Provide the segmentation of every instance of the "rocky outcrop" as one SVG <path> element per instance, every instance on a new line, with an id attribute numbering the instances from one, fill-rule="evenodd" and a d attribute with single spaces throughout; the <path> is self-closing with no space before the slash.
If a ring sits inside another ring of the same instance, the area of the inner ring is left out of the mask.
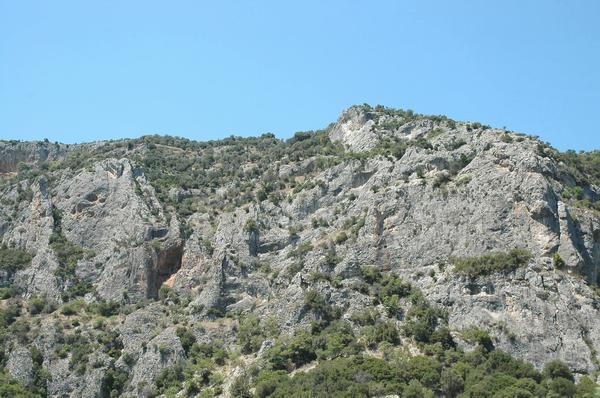
<path id="1" fill-rule="evenodd" d="M 17 171 L 17 167 L 19 163 L 28 164 L 39 164 L 50 161 L 62 159 L 66 156 L 68 149 L 66 145 L 57 143 L 53 144 L 48 142 L 31 142 L 9 141 L 0 141 L 0 174 L 12 173 Z"/>
<path id="2" fill-rule="evenodd" d="M 16 272 L 12 280 L 24 299 L 40 296 L 60 306 L 76 280 L 90 287 L 83 297 L 86 303 L 117 302 L 129 309 L 112 324 L 123 346 L 114 359 L 100 349 L 91 350 L 89 364 L 79 375 L 73 373 L 68 358 L 55 357 L 62 333 L 46 313 L 35 341 L 52 373 L 49 394 L 95 397 L 107 382 L 102 375 L 109 369 L 120 369 L 131 375 L 126 392 L 140 396 L 151 395 L 160 372 L 181 362 L 186 355 L 176 327 L 186 324 L 199 342 L 219 339 L 222 345 L 236 348 L 235 327 L 218 320 L 226 314 L 255 314 L 276 323 L 285 335 L 308 326 L 314 318 L 303 305 L 307 290 L 313 289 L 342 309 L 343 318 L 372 305 L 372 298 L 356 289 L 361 267 L 367 265 L 401 276 L 424 292 L 428 300 L 448 310 L 450 328 L 455 335 L 474 326 L 487 330 L 496 346 L 539 367 L 555 357 L 563 360 L 579 375 L 597 370 L 596 352 L 600 349 L 600 300 L 591 285 L 597 283 L 600 264 L 600 218 L 595 211 L 576 205 L 561 193 L 573 180 L 558 161 L 540 152 L 538 140 L 479 125 L 453 122 L 441 117 L 415 117 L 412 113 L 353 106 L 326 131 L 330 140 L 346 149 L 327 164 L 319 154 L 295 161 L 286 158 L 268 165 L 263 175 L 255 175 L 252 167 L 240 167 L 239 175 L 250 176 L 245 184 L 192 188 L 184 186 L 157 193 L 157 185 L 173 177 L 163 169 L 150 170 L 142 157 L 159 150 L 142 142 L 118 145 L 84 168 L 58 168 L 2 186 L 0 242 L 25 248 L 33 257 L 30 265 Z M 528 265 L 516 271 L 469 278 L 454 271 L 450 259 L 475 256 L 517 247 L 528 249 L 534 257 Z M 0 172 L 14 172 L 19 162 L 36 163 L 64 158 L 66 149 L 62 145 L 29 143 L 3 144 L 0 148 Z M 57 232 L 57 216 L 65 239 L 80 249 L 69 279 L 61 275 L 64 265 L 52 240 Z M 32 378 L 28 352 L 18 345 L 8 350 L 7 371 L 24 383 Z M 228 192 L 252 192 L 258 199 L 236 206 L 217 206 Z M 166 148 L 182 156 L 217 157 L 220 147 L 197 153 L 188 148 Z M 402 154 L 378 152 L 382 141 L 400 145 Z M 68 324 L 95 342 L 97 332 Z M 97 154 L 104 145 L 85 146 L 86 153 Z M 206 168 L 206 175 L 220 172 L 218 164 Z M 25 191 L 31 191 L 31 200 L 22 199 Z M 557 267 L 556 253 L 566 266 Z"/>

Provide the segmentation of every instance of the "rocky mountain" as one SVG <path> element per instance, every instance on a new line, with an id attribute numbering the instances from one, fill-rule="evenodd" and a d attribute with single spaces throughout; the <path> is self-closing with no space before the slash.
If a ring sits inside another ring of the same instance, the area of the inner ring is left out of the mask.
<path id="1" fill-rule="evenodd" d="M 45 142 L 0 141 L 0 225 L 1 363 L 0 392 L 11 396 L 88 397 L 143 396 L 443 396 L 454 397 L 597 396 L 600 341 L 600 187 L 600 155 L 596 153 L 560 153 L 535 137 L 441 117 L 366 105 L 351 107 L 323 131 L 299 133 L 285 142 L 270 135 L 199 142 L 173 137 L 148 136 L 137 139 L 73 145 Z"/>

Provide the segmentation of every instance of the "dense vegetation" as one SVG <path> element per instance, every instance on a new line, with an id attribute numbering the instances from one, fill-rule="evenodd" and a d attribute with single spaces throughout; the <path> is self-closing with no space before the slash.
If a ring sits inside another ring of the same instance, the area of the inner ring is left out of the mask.
<path id="1" fill-rule="evenodd" d="M 580 152 L 576 152 L 572 150 L 568 150 L 558 156 L 559 160 L 563 161 L 569 168 L 570 173 L 576 180 L 581 185 L 593 184 L 600 187 L 600 151 Z"/>
<path id="2" fill-rule="evenodd" d="M 314 322 L 310 331 L 301 331 L 290 338 L 279 338 L 260 364 L 249 369 L 246 375 L 235 382 L 234 397 L 303 397 L 307 396 L 348 397 L 369 397 L 397 394 L 403 397 L 559 397 L 593 397 L 597 391 L 595 383 L 585 376 L 576 384 L 568 367 L 560 361 L 547 363 L 542 373 L 537 371 L 531 365 L 513 358 L 509 354 L 495 349 L 491 339 L 485 332 L 477 329 L 464 331 L 463 338 L 477 345 L 473 351 L 465 352 L 457 347 L 447 328 L 444 315 L 426 302 L 418 290 L 392 276 L 383 276 L 372 269 L 365 269 L 365 278 L 378 284 L 377 291 L 388 285 L 401 286 L 400 290 L 394 289 L 381 295 L 385 297 L 397 296 L 410 297 L 412 305 L 407 314 L 409 320 L 401 331 L 404 336 L 413 337 L 421 354 L 413 355 L 401 342 L 398 331 L 393 322 L 381 320 L 372 309 L 351 317 L 362 327 L 357 334 L 347 321 L 339 319 L 334 308 L 329 306 L 323 298 L 314 293 L 307 297 L 307 306 L 327 322 Z M 300 369 L 292 376 L 289 372 Z M 252 385 L 255 393 L 249 393 Z"/>
<path id="3" fill-rule="evenodd" d="M 32 257 L 29 253 L 22 249 L 18 247 L 9 247 L 3 244 L 0 248 L 0 270 L 4 270 L 10 273 L 15 271 L 26 267 L 31 261 Z"/>
<path id="4" fill-rule="evenodd" d="M 257 373 L 256 397 L 370 397 L 397 394 L 404 398 L 441 396 L 448 397 L 498 398 L 535 397 L 595 397 L 596 387 L 594 382 L 585 376 L 576 386 L 572 375 L 566 366 L 558 361 L 547 364 L 542 373 L 500 351 L 488 351 L 481 347 L 467 354 L 456 349 L 445 350 L 431 345 L 425 355 L 410 356 L 402 349 L 386 349 L 382 358 L 370 353 L 353 355 L 322 362 L 305 373 L 301 372 L 292 377 L 288 376 L 285 371 L 265 371 Z M 244 396 L 244 392 L 237 395 Z"/>
<path id="5" fill-rule="evenodd" d="M 506 252 L 499 252 L 487 253 L 480 257 L 458 258 L 452 259 L 455 271 L 461 274 L 474 278 L 481 276 L 488 275 L 492 273 L 506 271 L 513 271 L 518 268 L 525 265 L 530 261 L 532 257 L 531 253 L 524 249 L 516 248 Z"/>
<path id="6" fill-rule="evenodd" d="M 98 350 L 115 361 L 121 356 L 123 345 L 119 335 L 109 328 L 107 321 L 120 315 L 122 308 L 117 303 L 100 301 L 96 303 L 87 305 L 83 301 L 77 300 L 63 305 L 60 309 L 45 300 L 34 296 L 27 302 L 14 300 L 0 308 L 0 347 L 11 341 L 18 342 L 25 347 L 29 346 L 32 363 L 32 382 L 25 386 L 18 383 L 8 375 L 5 368 L 7 360 L 4 350 L 0 351 L 0 397 L 20 397 L 35 398 L 47 396 L 47 383 L 51 374 L 44 366 L 44 357 L 41 351 L 32 344 L 38 332 L 35 328 L 43 315 L 52 314 L 59 326 L 57 330 L 59 343 L 47 359 L 69 358 L 68 366 L 70 372 L 83 375 L 88 368 L 95 365 L 90 361 L 91 353 Z M 129 372 L 111 366 L 103 377 L 104 397 L 118 397 L 129 379 Z M 81 334 L 80 326 L 88 330 L 85 334 Z"/>

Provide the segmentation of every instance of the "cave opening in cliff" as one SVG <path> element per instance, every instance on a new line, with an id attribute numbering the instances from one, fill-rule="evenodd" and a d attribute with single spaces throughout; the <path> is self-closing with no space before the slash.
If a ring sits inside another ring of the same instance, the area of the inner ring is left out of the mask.
<path id="1" fill-rule="evenodd" d="M 165 248 L 157 252 L 156 258 L 149 283 L 148 296 L 151 298 L 158 298 L 159 291 L 163 284 L 168 283 L 172 276 L 178 272 L 182 263 L 184 244 L 177 244 Z"/>

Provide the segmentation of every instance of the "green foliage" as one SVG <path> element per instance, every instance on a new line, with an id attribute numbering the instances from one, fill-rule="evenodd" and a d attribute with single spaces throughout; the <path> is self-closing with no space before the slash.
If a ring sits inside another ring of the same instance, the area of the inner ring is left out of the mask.
<path id="1" fill-rule="evenodd" d="M 78 261 L 84 257 L 85 251 L 80 247 L 68 241 L 63 233 L 61 223 L 61 216 L 59 211 L 55 208 L 53 208 L 54 226 L 53 232 L 50 238 L 49 243 L 51 248 L 55 253 L 59 263 L 59 267 L 56 272 L 57 276 L 65 277 L 73 275 Z"/>
<path id="2" fill-rule="evenodd" d="M 31 315 L 35 315 L 41 313 L 47 305 L 47 301 L 45 299 L 37 297 L 38 296 L 34 296 L 29 300 L 28 307 L 29 312 Z"/>
<path id="3" fill-rule="evenodd" d="M 30 264 L 32 257 L 29 253 L 22 249 L 18 247 L 9 247 L 3 244 L 0 248 L 0 270 L 4 270 L 11 273 L 24 268 Z"/>
<path id="4" fill-rule="evenodd" d="M 413 294 L 413 299 L 414 303 L 407 313 L 403 329 L 404 333 L 408 336 L 412 336 L 416 341 L 424 343 L 433 343 L 437 342 L 444 343 L 448 345 L 453 345 L 452 339 L 448 340 L 446 335 L 435 333 L 438 327 L 447 320 L 447 314 L 440 309 L 430 305 L 420 294 Z"/>
<path id="5" fill-rule="evenodd" d="M 87 310 L 102 316 L 107 317 L 113 316 L 118 314 L 120 310 L 121 306 L 118 302 L 112 301 L 101 301 L 87 306 Z"/>
<path id="6" fill-rule="evenodd" d="M 543 376 L 550 379 L 563 378 L 574 382 L 574 378 L 569 368 L 565 363 L 560 360 L 554 360 L 545 364 L 543 371 Z"/>
<path id="7" fill-rule="evenodd" d="M 341 315 L 341 309 L 329 305 L 324 297 L 314 290 L 309 290 L 306 294 L 304 303 L 307 308 L 317 315 L 318 322 L 312 325 L 314 329 L 318 329 L 326 327 L 332 321 L 339 318 Z"/>
<path id="8" fill-rule="evenodd" d="M 66 316 L 71 316 L 77 314 L 78 310 L 77 306 L 72 303 L 66 303 L 61 309 L 61 313 Z"/>
<path id="9" fill-rule="evenodd" d="M 230 388 L 230 393 L 232 398 L 252 398 L 253 396 L 250 389 L 247 377 L 243 375 L 236 378 L 232 384 Z"/>
<path id="10" fill-rule="evenodd" d="M 188 328 L 181 326 L 176 329 L 176 333 L 185 352 L 188 353 L 196 341 L 196 339 L 194 335 Z"/>
<path id="11" fill-rule="evenodd" d="M 362 331 L 366 338 L 367 345 L 373 347 L 375 343 L 386 342 L 395 345 L 399 344 L 400 340 L 398 330 L 393 322 L 388 321 L 376 320 L 373 326 L 366 326 Z"/>
<path id="12" fill-rule="evenodd" d="M 574 385 L 571 373 L 564 364 L 554 361 L 546 365 L 544 372 L 539 374 L 531 365 L 516 359 L 501 351 L 480 349 L 467 353 L 451 348 L 440 351 L 438 343 L 424 346 L 424 355 L 410 356 L 393 352 L 384 359 L 361 353 L 341 350 L 332 356 L 327 356 L 307 372 L 298 372 L 291 378 L 286 372 L 318 358 L 314 345 L 324 341 L 334 332 L 332 323 L 331 329 L 325 329 L 317 336 L 302 331 L 286 342 L 278 342 L 267 354 L 266 365 L 254 379 L 256 397 L 293 397 L 316 396 L 339 397 L 366 397 L 398 394 L 402 397 L 504 397 L 594 397 L 599 387 L 588 378 L 583 378 L 578 385 Z M 351 335 L 345 334 L 349 341 Z"/>
<path id="13" fill-rule="evenodd" d="M 585 186 L 592 184 L 600 187 L 600 151 L 580 152 L 579 153 L 570 150 L 558 155 L 558 159 L 564 162 L 566 165 L 570 174 L 575 178 L 579 186 Z"/>
<path id="14" fill-rule="evenodd" d="M 129 373 L 124 370 L 120 368 L 111 368 L 106 371 L 102 380 L 102 389 L 101 396 L 105 397 L 114 398 L 121 397 L 121 395 L 127 385 L 129 381 L 130 377 Z"/>
<path id="15" fill-rule="evenodd" d="M 317 331 L 313 329 L 312 333 L 305 331 L 300 331 L 290 338 L 279 339 L 274 346 L 268 351 L 267 358 L 269 368 L 275 370 L 290 370 L 301 366 L 317 359 L 324 360 L 335 358 L 341 355 L 357 354 L 361 348 L 356 342 L 351 327 L 347 322 L 339 320 L 331 323 L 326 328 Z"/>
<path id="16" fill-rule="evenodd" d="M 381 273 L 377 268 L 370 266 L 364 266 L 362 267 L 361 268 L 361 275 L 362 277 L 367 283 L 372 284 L 376 282 L 380 281 L 381 277 L 382 277 Z"/>
<path id="17" fill-rule="evenodd" d="M 160 288 L 158 292 L 158 296 L 159 300 L 163 301 L 163 303 L 170 301 L 176 304 L 180 303 L 179 302 L 179 297 L 175 291 L 167 285 L 163 284 Z"/>
<path id="18" fill-rule="evenodd" d="M 445 131 L 441 128 L 436 128 L 431 130 L 426 134 L 426 138 L 429 140 L 431 140 L 443 134 L 444 132 Z"/>
<path id="19" fill-rule="evenodd" d="M 313 218 L 311 222 L 313 228 L 324 227 L 328 227 L 329 225 L 329 223 L 323 218 Z"/>
<path id="20" fill-rule="evenodd" d="M 344 242 L 348 239 L 348 237 L 345 231 L 341 231 L 341 232 L 337 234 L 335 238 L 335 242 L 336 244 L 340 244 Z"/>
<path id="21" fill-rule="evenodd" d="M 17 296 L 19 294 L 19 290 L 17 287 L 13 286 L 8 286 L 10 287 L 4 287 L 0 288 L 0 300 L 4 300 L 13 297 Z"/>
<path id="22" fill-rule="evenodd" d="M 456 150 L 467 144 L 465 140 L 463 139 L 452 139 L 452 141 L 448 142 L 446 145 L 446 149 L 452 151 Z"/>
<path id="23" fill-rule="evenodd" d="M 32 384 L 31 388 L 34 393 L 39 395 L 43 397 L 47 396 L 47 382 L 51 377 L 50 372 L 43 367 L 43 358 L 42 354 L 36 347 L 32 347 L 30 351 L 32 362 Z"/>
<path id="24" fill-rule="evenodd" d="M 474 278 L 498 272 L 513 271 L 518 268 L 525 265 L 530 261 L 532 257 L 531 253 L 524 249 L 516 248 L 506 252 L 496 252 L 486 254 L 480 257 L 462 258 L 454 258 L 451 260 L 454 266 L 456 272 Z"/>
<path id="25" fill-rule="evenodd" d="M 159 394 L 165 393 L 174 394 L 181 390 L 183 386 L 187 396 L 198 396 L 201 391 L 205 390 L 210 386 L 214 387 L 218 384 L 214 377 L 214 373 L 215 365 L 223 366 L 228 354 L 219 346 L 223 344 L 216 341 L 210 344 L 205 344 L 193 343 L 187 352 L 187 358 L 183 361 L 178 363 L 174 366 L 166 369 L 161 372 L 155 381 Z M 184 331 L 179 332 L 184 335 Z"/>
<path id="26" fill-rule="evenodd" d="M 0 397 L 23 398 L 31 398 L 38 397 L 41 395 L 36 395 L 32 392 L 27 390 L 14 379 L 5 371 L 2 369 L 0 372 Z"/>
<path id="27" fill-rule="evenodd" d="M 579 186 L 568 186 L 563 190 L 562 195 L 564 199 L 569 200 L 573 200 L 573 204 L 578 207 L 588 208 L 593 210 L 600 211 L 600 200 L 595 199 L 594 195 L 588 192 L 587 194 L 583 187 Z"/>
<path id="28" fill-rule="evenodd" d="M 240 318 L 237 334 L 237 340 L 241 347 L 242 353 L 249 354 L 258 351 L 265 338 L 263 329 L 260 324 L 260 319 L 254 315 L 248 315 Z"/>
<path id="29" fill-rule="evenodd" d="M 481 347 L 487 351 L 490 351 L 494 349 L 494 346 L 491 338 L 487 332 L 481 329 L 474 327 L 476 328 L 471 328 L 463 331 L 462 335 L 464 339 L 473 343 L 477 343 Z"/>
<path id="30" fill-rule="evenodd" d="M 81 280 L 77 277 L 76 272 L 77 262 L 92 253 L 83 249 L 79 246 L 68 241 L 62 230 L 62 215 L 58 209 L 54 208 L 52 213 L 54 222 L 53 231 L 49 240 L 49 245 L 56 255 L 58 262 L 58 267 L 55 272 L 55 275 L 65 281 L 68 287 L 67 291 L 63 294 L 63 300 L 66 301 L 79 296 L 83 296 L 92 290 L 92 286 L 87 282 Z"/>
<path id="31" fill-rule="evenodd" d="M 291 258 L 295 258 L 304 256 L 307 253 L 313 250 L 313 246 L 310 242 L 306 242 L 299 245 L 293 250 L 289 252 L 288 257 Z"/>
<path id="32" fill-rule="evenodd" d="M 258 230 L 258 224 L 255 219 L 248 219 L 245 224 L 244 226 L 244 230 L 249 233 L 257 232 Z"/>
<path id="33" fill-rule="evenodd" d="M 558 269 L 563 269 L 566 265 L 565 261 L 564 261 L 561 256 L 557 251 L 552 257 L 553 266 Z"/>
<path id="34" fill-rule="evenodd" d="M 5 307 L 0 309 L 0 330 L 5 328 L 13 323 L 17 318 L 21 312 L 19 305 L 15 304 L 10 304 Z"/>
<path id="35" fill-rule="evenodd" d="M 79 334 L 70 334 L 65 337 L 63 345 L 56 349 L 57 355 L 61 358 L 66 358 L 70 353 L 69 370 L 73 371 L 79 375 L 83 375 L 85 372 L 87 367 L 89 355 L 93 352 L 94 348 L 86 338 Z"/>
<path id="36" fill-rule="evenodd" d="M 563 198 L 567 199 L 571 199 L 580 200 L 584 199 L 584 191 L 582 187 L 578 186 L 570 186 L 572 187 L 567 187 L 563 190 L 562 194 Z"/>
<path id="37" fill-rule="evenodd" d="M 294 162 L 319 155 L 320 163 L 327 165 L 344 151 L 341 144 L 331 142 L 326 131 L 322 131 L 298 133 L 286 141 L 278 140 L 271 134 L 251 138 L 231 137 L 219 141 L 197 142 L 175 137 L 146 136 L 136 140 L 136 144 L 144 146 L 149 150 L 135 154 L 135 158 L 142 166 L 160 201 L 174 208 L 179 216 L 185 218 L 195 211 L 201 211 L 208 206 L 219 209 L 230 209 L 255 201 L 262 201 L 268 198 L 276 204 L 281 198 L 278 191 L 283 186 L 271 169 L 274 162 L 284 159 Z M 171 188 L 200 190 L 205 195 L 197 195 L 179 200 L 169 197 L 168 193 Z M 225 194 L 217 199 L 214 194 L 215 188 L 223 186 L 230 186 Z M 250 167 L 239 167 L 246 164 Z"/>
<path id="38" fill-rule="evenodd" d="M 404 281 L 392 274 L 383 275 L 379 270 L 373 267 L 363 266 L 361 269 L 361 276 L 368 285 L 366 287 L 366 293 L 376 297 L 377 301 L 383 304 L 390 316 L 395 316 L 400 315 L 401 309 L 401 299 L 405 298 L 411 295 L 414 291 L 410 284 Z"/>
<path id="39" fill-rule="evenodd" d="M 209 239 L 202 238 L 200 242 L 202 247 L 206 252 L 209 256 L 212 256 L 214 252 L 214 249 Z"/>
<path id="40" fill-rule="evenodd" d="M 375 293 L 380 302 L 386 307 L 388 314 L 393 315 L 397 314 L 400 309 L 400 305 L 399 302 L 401 298 L 408 297 L 413 291 L 413 290 L 410 284 L 401 280 L 401 279 L 394 275 L 389 274 L 383 277 L 378 285 L 374 286 Z"/>

